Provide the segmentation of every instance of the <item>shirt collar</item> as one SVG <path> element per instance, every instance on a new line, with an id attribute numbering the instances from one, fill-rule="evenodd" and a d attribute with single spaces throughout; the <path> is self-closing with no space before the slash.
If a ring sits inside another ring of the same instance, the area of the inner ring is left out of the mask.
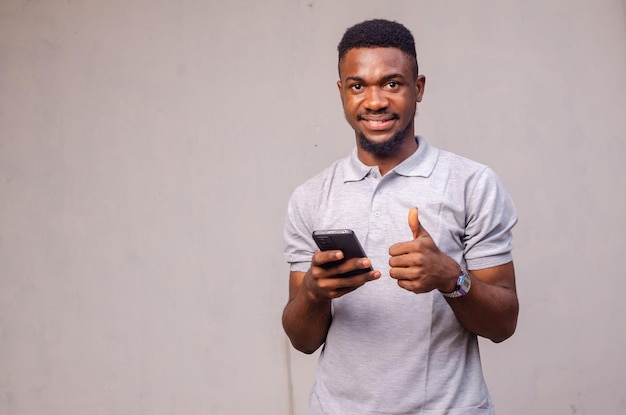
<path id="1" fill-rule="evenodd" d="M 394 172 L 403 176 L 418 176 L 427 177 L 432 173 L 438 158 L 439 151 L 435 148 L 430 146 L 422 136 L 417 136 L 418 148 L 415 152 L 388 173 Z M 364 164 L 358 159 L 357 150 L 355 147 L 348 158 L 348 162 L 344 164 L 344 182 L 359 181 L 365 178 L 371 171 L 373 167 Z"/>

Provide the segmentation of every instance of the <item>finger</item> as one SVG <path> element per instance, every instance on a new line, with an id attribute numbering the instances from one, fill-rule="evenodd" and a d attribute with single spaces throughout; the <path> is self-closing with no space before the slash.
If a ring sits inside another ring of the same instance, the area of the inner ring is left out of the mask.
<path id="1" fill-rule="evenodd" d="M 330 298 L 337 298 L 357 289 L 370 281 L 380 278 L 380 271 L 370 271 L 363 274 L 356 275 L 356 276 L 336 278 L 326 278 L 319 281 L 319 286 L 323 291 L 327 293 Z"/>
<path id="2" fill-rule="evenodd" d="M 342 261 L 332 268 L 333 273 L 334 271 L 338 276 L 345 277 L 349 275 L 356 275 L 365 273 L 371 271 L 371 261 L 367 258 L 352 258 L 345 261 Z M 331 269 L 328 268 L 329 272 Z"/>
<path id="3" fill-rule="evenodd" d="M 329 250 L 327 251 L 316 251 L 313 256 L 312 261 L 313 265 L 321 266 L 343 259 L 343 252 L 339 250 Z"/>
<path id="4" fill-rule="evenodd" d="M 391 251 L 390 256 L 388 263 L 391 268 L 402 268 L 419 267 L 423 266 L 424 262 L 424 255 L 419 252 L 411 252 L 401 253 L 402 246 L 398 246 L 396 251 L 393 253 L 396 255 L 391 255 Z M 409 247 L 415 247 L 415 244 L 411 242 L 401 244 L 404 246 Z"/>
<path id="5" fill-rule="evenodd" d="M 418 208 L 417 207 L 413 207 L 409 210 L 408 219 L 408 223 L 413 235 L 413 239 L 417 239 L 419 232 L 420 228 L 418 212 Z"/>

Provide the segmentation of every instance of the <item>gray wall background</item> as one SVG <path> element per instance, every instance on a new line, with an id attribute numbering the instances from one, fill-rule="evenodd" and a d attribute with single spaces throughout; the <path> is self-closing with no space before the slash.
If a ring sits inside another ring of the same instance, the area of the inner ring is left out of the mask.
<path id="1" fill-rule="evenodd" d="M 336 88 L 336 45 L 346 27 L 366 18 L 383 17 L 404 22 L 416 36 L 421 69 L 427 78 L 426 94 L 419 110 L 417 129 L 433 144 L 490 165 L 499 173 L 515 199 L 520 218 L 515 234 L 515 254 L 521 310 L 518 333 L 504 344 L 481 343 L 486 376 L 500 414 L 626 414 L 626 332 L 623 318 L 625 233 L 626 29 L 624 0 L 337 1 L 321 0 L 224 1 L 198 0 L 35 1 L 1 0 L 0 5 L 0 413 L 9 415 L 126 414 L 304 414 L 316 358 L 291 351 L 279 321 L 286 298 L 288 269 L 282 258 L 282 224 L 287 200 L 294 187 L 352 149 L 354 138 L 343 118 Z"/>

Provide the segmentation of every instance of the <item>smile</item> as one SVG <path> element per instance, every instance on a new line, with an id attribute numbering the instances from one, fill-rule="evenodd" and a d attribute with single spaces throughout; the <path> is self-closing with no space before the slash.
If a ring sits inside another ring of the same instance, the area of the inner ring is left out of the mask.
<path id="1" fill-rule="evenodd" d="M 390 127 L 394 123 L 397 118 L 395 117 L 380 119 L 374 118 L 374 119 L 359 117 L 360 121 L 364 123 L 369 129 L 376 130 L 384 130 Z"/>

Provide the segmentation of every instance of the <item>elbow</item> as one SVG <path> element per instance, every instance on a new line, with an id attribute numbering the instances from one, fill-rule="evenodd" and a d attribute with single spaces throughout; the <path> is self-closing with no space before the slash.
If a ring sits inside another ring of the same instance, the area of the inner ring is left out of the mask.
<path id="1" fill-rule="evenodd" d="M 317 351 L 323 342 L 320 343 L 311 341 L 308 339 L 303 339 L 293 334 L 286 331 L 287 336 L 289 339 L 292 346 L 297 350 L 303 353 L 308 355 L 312 354 Z"/>
<path id="2" fill-rule="evenodd" d="M 319 349 L 319 346 L 313 347 L 306 345 L 301 344 L 297 344 L 292 341 L 291 342 L 292 346 L 297 350 L 303 353 L 308 355 L 312 354 Z"/>
<path id="3" fill-rule="evenodd" d="M 283 329 L 289 339 L 292 346 L 299 351 L 306 354 L 312 354 L 319 349 L 320 346 L 325 343 L 325 338 L 320 341 L 313 338 L 308 331 L 301 331 L 291 325 L 288 319 L 283 316 Z"/>
<path id="4" fill-rule="evenodd" d="M 516 330 L 517 326 L 518 311 L 518 307 L 515 307 L 511 312 L 506 322 L 502 325 L 500 329 L 488 338 L 494 343 L 500 343 L 512 337 Z"/>
<path id="5" fill-rule="evenodd" d="M 515 328 L 511 329 L 513 330 L 509 330 L 503 331 L 501 332 L 496 335 L 490 337 L 489 339 L 494 343 L 501 343 L 508 339 L 514 334 L 515 330 Z"/>

